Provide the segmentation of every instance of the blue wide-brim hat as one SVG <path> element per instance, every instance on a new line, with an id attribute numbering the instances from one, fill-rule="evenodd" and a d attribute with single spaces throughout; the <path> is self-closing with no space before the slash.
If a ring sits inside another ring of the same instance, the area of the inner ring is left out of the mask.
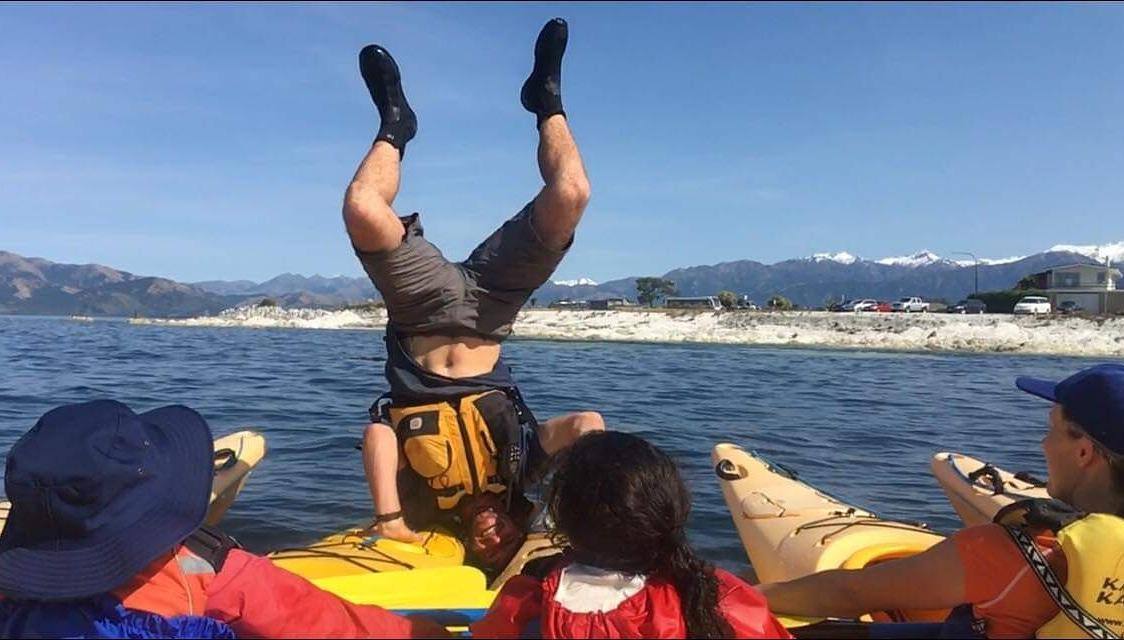
<path id="1" fill-rule="evenodd" d="M 171 551 L 203 523 L 208 507 L 213 475 L 213 442 L 209 426 L 199 414 L 185 406 L 167 406 L 138 415 L 121 402 L 103 400 L 64 406 L 48 411 L 8 452 L 4 487 L 12 507 L 0 538 L 0 592 L 9 598 L 52 601 L 77 599 L 111 591 L 120 586 L 160 556 Z"/>

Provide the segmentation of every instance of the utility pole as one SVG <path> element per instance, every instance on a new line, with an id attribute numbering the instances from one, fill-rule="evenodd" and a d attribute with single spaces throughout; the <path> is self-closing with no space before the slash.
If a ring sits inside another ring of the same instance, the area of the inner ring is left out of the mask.
<path id="1" fill-rule="evenodd" d="M 979 292 L 979 283 L 978 272 L 979 262 L 977 257 L 973 253 L 967 252 L 952 252 L 952 255 L 966 255 L 972 258 L 974 263 L 974 291 L 977 295 Z"/>

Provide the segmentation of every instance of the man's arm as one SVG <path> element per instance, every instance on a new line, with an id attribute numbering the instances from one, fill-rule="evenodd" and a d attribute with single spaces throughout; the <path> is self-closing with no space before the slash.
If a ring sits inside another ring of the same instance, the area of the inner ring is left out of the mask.
<path id="1" fill-rule="evenodd" d="M 907 609 L 941 609 L 955 607 L 965 602 L 965 576 L 955 541 L 948 539 L 921 553 L 910 557 L 889 561 L 859 570 L 832 570 L 818 573 L 786 582 L 762 584 L 758 587 L 766 597 L 772 611 L 796 615 L 822 617 L 853 617 L 876 611 Z"/>

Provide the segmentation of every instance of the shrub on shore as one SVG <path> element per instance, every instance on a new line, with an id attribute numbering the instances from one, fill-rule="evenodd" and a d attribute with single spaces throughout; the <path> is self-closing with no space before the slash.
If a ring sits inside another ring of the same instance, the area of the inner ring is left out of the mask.
<path id="1" fill-rule="evenodd" d="M 736 307 L 738 302 L 738 295 L 732 291 L 727 290 L 723 290 L 716 295 L 718 300 L 724 309 L 732 309 Z"/>
<path id="2" fill-rule="evenodd" d="M 677 295 L 677 289 L 675 281 L 657 277 L 642 277 L 636 279 L 637 300 L 639 304 L 653 307 L 661 300 L 667 297 Z"/>
<path id="3" fill-rule="evenodd" d="M 771 296 L 767 302 L 767 306 L 769 309 L 782 311 L 791 310 L 795 307 L 790 300 L 783 296 L 778 294 L 778 295 Z"/>

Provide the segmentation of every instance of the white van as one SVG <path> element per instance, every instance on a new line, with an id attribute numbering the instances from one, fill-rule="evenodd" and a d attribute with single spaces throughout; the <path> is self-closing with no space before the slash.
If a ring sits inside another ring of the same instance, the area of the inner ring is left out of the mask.
<path id="1" fill-rule="evenodd" d="M 1048 314 L 1052 312 L 1051 305 L 1048 298 L 1040 296 L 1025 296 L 1018 301 L 1014 307 L 1013 314 Z"/>

